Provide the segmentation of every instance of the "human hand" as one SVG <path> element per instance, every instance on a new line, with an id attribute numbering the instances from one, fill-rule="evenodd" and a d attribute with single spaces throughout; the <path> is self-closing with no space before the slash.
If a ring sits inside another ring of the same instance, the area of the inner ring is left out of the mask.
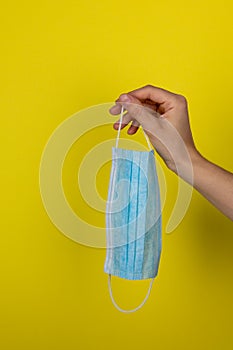
<path id="1" fill-rule="evenodd" d="M 116 101 L 116 105 L 110 109 L 110 113 L 116 115 L 120 113 L 122 105 L 128 112 L 124 114 L 121 128 L 125 127 L 131 123 L 127 133 L 131 135 L 136 133 L 140 124 L 148 136 L 152 144 L 156 150 L 163 159 L 169 169 L 178 172 L 177 168 L 187 167 L 188 157 L 194 158 L 199 155 L 194 143 L 190 128 L 187 101 L 183 96 L 149 85 L 132 91 L 126 94 L 122 94 Z M 119 120 L 114 123 L 114 128 L 118 130 L 119 124 Z"/>
<path id="2" fill-rule="evenodd" d="M 195 146 L 190 128 L 187 101 L 183 96 L 149 85 L 143 87 L 121 95 L 116 101 L 116 105 L 110 109 L 110 113 L 116 115 L 120 113 L 122 106 L 128 111 L 124 114 L 121 128 L 125 127 L 131 123 L 127 133 L 131 135 L 136 133 L 140 125 L 148 135 L 153 146 L 163 159 L 168 167 L 193 186 L 207 199 L 224 214 L 233 220 L 233 174 L 209 161 L 198 152 Z M 119 122 L 114 123 L 114 128 L 118 130 Z"/>

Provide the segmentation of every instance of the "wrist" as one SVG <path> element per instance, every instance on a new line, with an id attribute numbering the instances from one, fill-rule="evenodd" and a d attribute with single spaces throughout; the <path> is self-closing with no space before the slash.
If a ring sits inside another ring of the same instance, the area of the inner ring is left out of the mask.
<path id="1" fill-rule="evenodd" d="M 194 181 L 194 176 L 198 168 L 203 166 L 207 161 L 195 147 L 193 147 L 189 149 L 188 148 L 186 153 L 181 156 L 176 160 L 172 162 L 168 165 L 168 168 L 184 180 L 192 185 L 193 185 Z"/>

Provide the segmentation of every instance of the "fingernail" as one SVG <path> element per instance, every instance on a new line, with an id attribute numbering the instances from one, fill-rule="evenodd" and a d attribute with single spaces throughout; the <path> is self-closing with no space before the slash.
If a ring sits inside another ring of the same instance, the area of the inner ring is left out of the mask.
<path id="1" fill-rule="evenodd" d="M 129 96 L 126 94 L 122 94 L 120 97 L 120 101 L 127 102 L 131 101 L 130 100 Z"/>

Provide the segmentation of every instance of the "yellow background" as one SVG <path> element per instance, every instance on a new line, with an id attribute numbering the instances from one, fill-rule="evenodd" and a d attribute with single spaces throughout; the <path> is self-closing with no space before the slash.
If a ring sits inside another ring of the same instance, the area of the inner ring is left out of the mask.
<path id="1" fill-rule="evenodd" d="M 0 257 L 1 280 L 0 293 L 0 348 L 5 350 L 34 349 L 123 349 L 233 349 L 232 325 L 233 321 L 233 240 L 232 223 L 195 192 L 187 214 L 177 229 L 170 235 L 163 234 L 163 250 L 159 272 L 149 301 L 138 313 L 127 315 L 119 313 L 111 304 L 107 289 L 107 276 L 102 272 L 106 251 L 80 245 L 62 235 L 50 221 L 41 202 L 38 177 L 40 160 L 44 146 L 55 128 L 63 121 L 78 110 L 92 105 L 115 100 L 119 94 L 149 83 L 183 94 L 188 98 L 192 129 L 197 146 L 206 157 L 233 172 L 232 153 L 232 80 L 232 33 L 233 4 L 231 0 L 213 1 L 188 0 L 140 1 L 53 1 L 4 1 L 1 7 L 1 90 L 0 94 L 1 124 L 1 234 Z M 146 283 L 114 281 L 115 292 L 124 307 L 136 306 L 146 291 Z M 176 193 L 175 176 L 165 169 L 168 186 L 168 195 L 164 215 L 165 227 Z M 106 175 L 100 186 L 107 193 L 108 179 Z M 71 177 L 77 169 L 75 163 L 67 167 Z M 82 152 L 88 151 L 88 144 L 82 143 Z M 108 134 L 104 128 L 101 136 L 108 138 Z"/>

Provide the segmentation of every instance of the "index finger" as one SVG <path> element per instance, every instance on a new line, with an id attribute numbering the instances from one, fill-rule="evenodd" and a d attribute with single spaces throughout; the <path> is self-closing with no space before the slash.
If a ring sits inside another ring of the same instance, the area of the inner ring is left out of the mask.
<path id="1" fill-rule="evenodd" d="M 174 94 L 171 92 L 164 89 L 160 88 L 150 85 L 146 85 L 146 86 L 133 90 L 127 93 L 137 98 L 142 101 L 148 99 L 156 103 L 162 104 L 173 98 L 175 94 Z"/>

